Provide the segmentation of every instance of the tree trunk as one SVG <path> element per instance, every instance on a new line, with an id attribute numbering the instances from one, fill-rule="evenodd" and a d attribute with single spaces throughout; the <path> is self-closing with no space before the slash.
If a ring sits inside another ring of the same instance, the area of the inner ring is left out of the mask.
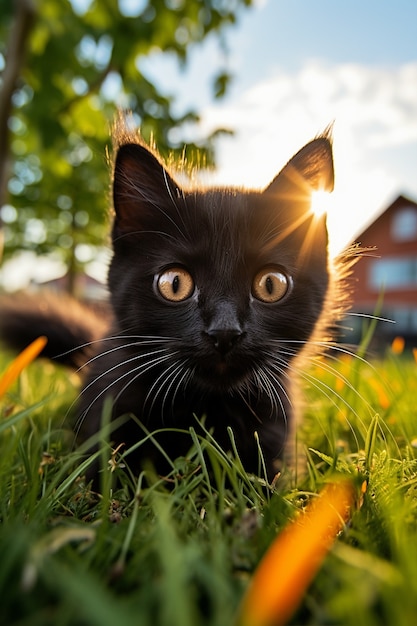
<path id="1" fill-rule="evenodd" d="M 0 208 L 5 203 L 7 195 L 7 189 L 10 167 L 10 143 L 8 122 L 12 109 L 12 97 L 15 90 L 22 66 L 27 42 L 36 14 L 34 0 L 14 0 L 14 19 L 10 31 L 6 55 L 5 66 L 2 78 L 2 88 L 0 94 Z"/>

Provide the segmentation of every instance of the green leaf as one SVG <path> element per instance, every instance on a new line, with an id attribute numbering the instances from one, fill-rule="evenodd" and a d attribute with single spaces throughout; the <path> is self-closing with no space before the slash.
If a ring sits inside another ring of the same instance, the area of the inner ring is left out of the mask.
<path id="1" fill-rule="evenodd" d="M 138 116 L 142 125 L 142 134 L 145 139 L 154 138 L 161 153 L 166 156 L 173 152 L 182 156 L 183 146 L 170 141 L 170 129 L 187 125 L 187 135 L 191 125 L 199 121 L 196 112 L 176 113 L 174 100 L 162 91 L 157 83 L 142 76 L 138 68 L 138 59 L 158 48 L 184 62 L 195 44 L 214 32 L 221 46 L 223 30 L 232 23 L 249 0 L 236 0 L 232 3 L 209 0 L 173 1 L 151 0 L 133 18 L 123 14 L 116 0 L 86 2 L 84 10 L 69 0 L 43 0 L 38 3 L 36 18 L 25 42 L 27 52 L 12 105 L 12 115 L 16 122 L 11 125 L 11 161 L 19 159 L 20 177 L 14 174 L 6 202 L 15 207 L 20 218 L 7 226 L 5 260 L 24 250 L 35 250 L 39 255 L 55 251 L 71 267 L 75 267 L 74 250 L 79 240 L 96 245 L 105 239 L 107 193 L 109 178 L 105 156 L 109 140 L 109 129 L 120 100 Z M 62 245 L 57 240 L 55 225 L 61 220 L 58 198 L 63 195 L 70 197 L 73 207 L 80 207 L 90 213 L 89 223 L 82 233 L 74 231 L 73 220 L 68 220 L 65 232 L 59 234 L 74 243 L 71 249 Z M 195 145 L 191 141 L 186 149 L 196 162 L 213 164 L 215 152 L 215 133 Z M 6 48 L 12 18 L 17 19 L 18 13 L 12 14 L 13 3 L 6 2 L 0 27 L 0 51 Z M 46 240 L 37 244 L 27 236 L 26 220 L 35 217 L 46 226 Z M 224 71 L 215 81 L 216 98 L 224 95 L 231 77 Z M 114 94 L 104 96 L 102 86 L 109 76 L 116 77 Z M 33 181 L 33 160 L 37 161 L 38 174 Z M 0 168 L 8 166 L 9 159 L 7 155 Z M 203 155 L 200 159 L 193 156 L 197 150 Z M 91 152 L 88 159 L 83 157 L 87 149 Z"/>

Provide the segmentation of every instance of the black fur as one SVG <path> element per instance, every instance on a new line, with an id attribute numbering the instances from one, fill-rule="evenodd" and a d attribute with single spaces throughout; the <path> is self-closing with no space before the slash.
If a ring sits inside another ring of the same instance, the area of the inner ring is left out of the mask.
<path id="1" fill-rule="evenodd" d="M 325 219 L 315 217 L 310 210 L 312 191 L 322 188 L 330 191 L 334 185 L 331 141 L 328 133 L 316 138 L 295 155 L 264 192 L 229 189 L 183 189 L 151 151 L 122 129 L 118 134 L 113 187 L 115 213 L 112 235 L 114 253 L 109 272 L 109 288 L 114 321 L 89 363 L 87 379 L 80 397 L 79 414 L 83 438 L 94 434 L 100 427 L 103 403 L 107 395 L 113 399 L 113 415 L 134 414 L 151 430 L 170 426 L 188 429 L 196 424 L 194 415 L 205 416 L 207 426 L 225 449 L 231 446 L 227 426 L 232 428 L 242 462 L 248 471 L 258 471 L 259 455 L 254 433 L 258 433 L 270 480 L 274 476 L 282 459 L 293 421 L 293 386 L 299 359 L 315 345 L 328 339 L 328 333 L 338 314 L 334 301 L 334 278 L 329 268 Z M 17 347 L 39 334 L 49 335 L 49 356 L 57 355 L 96 338 L 98 329 L 78 315 L 52 314 L 53 322 L 33 313 L 28 306 L 13 316 L 9 306 L 2 311 L 1 334 Z M 170 457 L 185 454 L 191 440 L 167 432 L 159 439 Z M 144 436 L 134 420 L 130 419 L 113 435 L 115 442 L 130 445 Z M 151 457 L 160 471 L 165 471 L 153 445 L 140 448 L 134 461 L 139 467 L 144 458 Z M 167 288 L 176 300 L 185 288 L 185 298 L 176 302 L 165 298 L 157 285 Z M 277 301 L 263 302 L 255 284 L 261 282 L 261 294 Z M 274 279 L 278 279 L 278 299 L 274 298 Z M 52 337 L 48 323 L 60 326 Z M 78 363 L 79 353 L 68 360 Z"/>

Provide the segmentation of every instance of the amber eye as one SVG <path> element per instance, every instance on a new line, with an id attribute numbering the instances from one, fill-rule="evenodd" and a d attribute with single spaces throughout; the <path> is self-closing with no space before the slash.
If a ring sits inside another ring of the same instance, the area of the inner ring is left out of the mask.
<path id="1" fill-rule="evenodd" d="M 194 282 L 192 277 L 188 271 L 180 267 L 173 267 L 160 274 L 157 279 L 157 288 L 164 299 L 174 302 L 179 302 L 187 299 L 194 293 Z"/>
<path id="2" fill-rule="evenodd" d="M 259 300 L 266 303 L 275 303 L 284 297 L 290 288 L 291 283 L 289 278 L 285 274 L 274 267 L 266 267 L 259 271 L 254 278 L 252 286 L 252 294 Z"/>

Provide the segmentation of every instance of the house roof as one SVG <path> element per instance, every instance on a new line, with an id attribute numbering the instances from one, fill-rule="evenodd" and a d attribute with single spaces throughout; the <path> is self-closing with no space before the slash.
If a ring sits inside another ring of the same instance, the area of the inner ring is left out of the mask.
<path id="1" fill-rule="evenodd" d="M 381 221 L 394 212 L 399 208 L 407 206 L 413 207 L 417 210 L 417 202 L 412 200 L 408 197 L 404 195 L 400 194 L 397 198 L 374 219 L 371 222 L 368 226 L 355 236 L 354 240 L 359 242 L 363 239 L 364 240 L 368 239 L 368 235 L 371 233 L 378 224 Z"/>

